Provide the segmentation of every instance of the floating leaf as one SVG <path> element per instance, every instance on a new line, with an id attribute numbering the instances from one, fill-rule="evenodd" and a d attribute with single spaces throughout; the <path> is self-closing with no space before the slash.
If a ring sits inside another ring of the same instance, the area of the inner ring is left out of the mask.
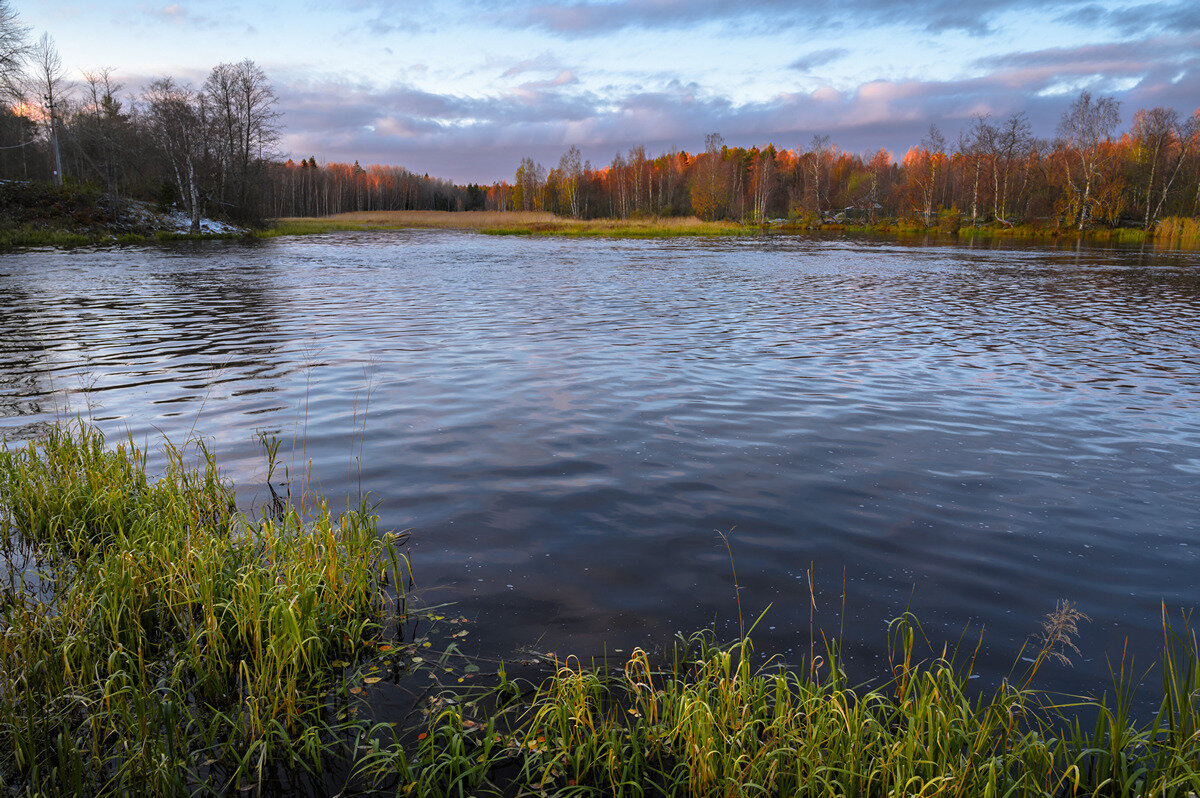
<path id="1" fill-rule="evenodd" d="M 380 677 L 367 677 L 363 680 L 366 684 L 371 685 L 375 684 L 381 681 L 383 679 Z"/>

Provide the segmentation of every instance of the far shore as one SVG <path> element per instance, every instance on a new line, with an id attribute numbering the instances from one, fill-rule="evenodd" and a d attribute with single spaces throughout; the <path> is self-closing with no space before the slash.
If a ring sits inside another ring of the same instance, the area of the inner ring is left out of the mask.
<path id="1" fill-rule="evenodd" d="M 1143 245 L 1150 242 L 1158 249 L 1200 249 L 1200 220 L 1167 218 L 1152 232 L 1130 227 L 1079 229 L 1032 225 L 972 224 L 944 213 L 937 223 L 928 227 L 916 220 L 884 220 L 874 224 L 860 223 L 818 222 L 814 219 L 778 219 L 765 223 L 720 220 L 708 221 L 693 216 L 579 219 L 538 211 L 361 211 L 321 217 L 287 217 L 268 220 L 261 228 L 242 228 L 209 220 L 200 234 L 148 224 L 132 225 L 120 219 L 85 213 L 95 206 L 95 198 L 81 195 L 77 204 L 91 222 L 85 225 L 74 215 L 44 208 L 22 223 L 0 225 L 0 250 L 44 246 L 130 245 L 217 239 L 258 239 L 328 233 L 413 229 L 450 229 L 490 235 L 646 239 L 692 237 L 729 237 L 831 233 L 920 237 L 951 242 L 967 239 L 1020 239 L 1049 242 L 1081 240 L 1101 244 Z"/>
<path id="2" fill-rule="evenodd" d="M 1137 228 L 1094 228 L 1081 231 L 1073 228 L 1052 228 L 1027 225 L 925 225 L 909 220 L 893 220 L 872 224 L 817 223 L 789 220 L 762 224 L 727 221 L 705 221 L 695 217 L 659 217 L 624 219 L 576 219 L 545 212 L 495 211 L 368 211 L 346 213 L 323 217 L 292 217 L 277 219 L 261 234 L 266 237 L 349 231 L 434 228 L 465 230 L 494 235 L 635 238 L 703 237 L 830 232 L 943 237 L 949 240 L 969 238 L 1001 238 L 1039 240 L 1082 240 L 1114 244 L 1139 244 L 1150 242 L 1167 247 L 1197 248 L 1200 242 L 1191 229 L 1181 230 L 1164 222 L 1156 234 Z"/>

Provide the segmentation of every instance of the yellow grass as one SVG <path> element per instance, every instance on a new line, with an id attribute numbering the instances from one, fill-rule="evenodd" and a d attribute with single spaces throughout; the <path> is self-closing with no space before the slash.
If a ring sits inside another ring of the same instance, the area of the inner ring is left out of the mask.
<path id="1" fill-rule="evenodd" d="M 509 224 L 542 224 L 568 221 L 550 213 L 540 212 L 507 212 L 485 211 L 449 212 L 443 211 L 367 211 L 343 213 L 322 217 L 289 217 L 278 219 L 278 223 L 286 225 L 330 225 L 332 229 L 344 229 L 343 225 L 359 228 L 410 228 L 415 227 L 430 228 L 478 229 Z"/>
<path id="2" fill-rule="evenodd" d="M 420 228 L 441 228 L 475 230 L 492 234 L 639 237 L 658 237 L 743 234 L 752 231 L 742 225 L 730 222 L 706 222 L 694 217 L 580 220 L 543 212 L 510 212 L 488 211 L 452 212 L 434 211 L 372 211 L 344 213 L 325 217 L 292 217 L 277 219 L 271 233 L 282 235 L 349 230 Z"/>

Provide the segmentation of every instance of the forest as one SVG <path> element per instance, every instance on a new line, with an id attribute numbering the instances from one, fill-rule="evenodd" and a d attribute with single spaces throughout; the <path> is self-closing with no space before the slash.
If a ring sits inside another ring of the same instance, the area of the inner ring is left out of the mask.
<path id="1" fill-rule="evenodd" d="M 1064 228 L 1125 227 L 1153 230 L 1164 220 L 1200 217 L 1200 109 L 1188 115 L 1171 108 L 1137 109 L 1127 116 L 1116 99 L 1083 91 L 1067 101 L 1053 138 L 1038 138 L 1025 112 L 972 116 L 952 140 L 935 126 L 903 155 L 880 149 L 859 153 L 840 149 L 828 135 L 814 135 L 802 146 L 728 146 L 718 133 L 707 134 L 703 151 L 651 154 L 638 145 L 600 165 L 584 160 L 578 146 L 571 146 L 551 168 L 524 157 L 511 180 L 461 186 L 399 167 L 288 158 L 278 150 L 284 124 L 276 91 L 264 70 L 251 60 L 215 65 L 199 87 L 165 75 L 133 90 L 120 84 L 111 68 L 84 72 L 82 81 L 71 81 L 50 35 L 33 40 L 7 0 L 0 2 L 0 180 L 91 185 L 110 198 L 140 200 L 187 213 L 196 229 L 204 216 L 256 227 L 276 218 L 381 210 L 538 210 L 581 219 L 690 216 L 750 223 L 875 225 L 885 222 L 955 231 L 961 226 Z"/>
<path id="2" fill-rule="evenodd" d="M 518 167 L 514 179 L 488 187 L 484 205 L 491 210 L 545 210 L 570 216 L 623 218 L 693 214 L 702 218 L 760 222 L 774 219 L 871 224 L 890 218 L 928 227 L 962 224 L 1032 224 L 1055 227 L 1124 226 L 1151 229 L 1165 217 L 1194 217 L 1200 213 L 1200 110 L 1185 118 L 1171 108 L 1137 109 L 1124 130 L 1117 100 L 1083 91 L 1064 110 L 1054 140 L 1036 138 L 1026 114 L 1017 112 L 1000 119 L 975 115 L 951 144 L 936 127 L 898 159 L 884 149 L 855 154 L 838 148 L 828 136 L 814 135 L 805 147 L 728 147 L 717 133 L 708 135 L 702 153 L 675 152 L 651 156 L 638 146 L 601 167 L 581 162 L 578 148 L 570 148 L 549 171 L 528 157 Z"/>
<path id="3" fill-rule="evenodd" d="M 935 126 L 900 158 L 883 149 L 858 154 L 839 149 L 828 136 L 814 135 L 805 147 L 729 147 L 717 133 L 708 135 L 702 152 L 679 151 L 652 156 L 640 145 L 598 167 L 582 159 L 579 147 L 570 147 L 552 169 L 524 157 L 511 181 L 460 186 L 419 176 L 399 167 L 317 163 L 316 158 L 267 164 L 264 175 L 271 216 L 316 216 L 351 211 L 436 209 L 441 210 L 544 211 L 583 219 L 687 216 L 758 223 L 781 220 L 810 224 L 827 222 L 872 225 L 888 219 L 918 226 L 956 229 L 957 225 L 1030 225 L 1055 228 L 1128 227 L 1152 230 L 1163 218 L 1200 216 L 1200 110 L 1187 117 L 1170 108 L 1139 109 L 1124 128 L 1118 101 L 1083 91 L 1064 110 L 1054 139 L 1038 139 L 1023 111 L 998 119 L 975 115 L 951 144 Z"/>

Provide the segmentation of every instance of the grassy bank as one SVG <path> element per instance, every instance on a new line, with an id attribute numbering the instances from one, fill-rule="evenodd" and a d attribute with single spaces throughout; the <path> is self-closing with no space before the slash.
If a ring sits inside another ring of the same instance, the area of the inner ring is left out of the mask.
<path id="1" fill-rule="evenodd" d="M 742 235 L 755 232 L 752 228 L 734 222 L 704 222 L 694 217 L 620 220 L 610 219 L 583 220 L 567 218 L 540 212 L 498 212 L 476 211 L 456 213 L 431 211 L 373 212 L 347 213 L 326 217 L 292 218 L 279 219 L 263 235 L 296 235 L 354 230 L 429 228 L 469 230 L 495 235 L 550 235 L 580 237 L 654 238 L 689 236 Z"/>
<path id="2" fill-rule="evenodd" d="M 497 212 L 479 211 L 459 212 L 429 211 L 369 211 L 344 213 L 323 217 L 287 217 L 274 220 L 271 226 L 259 234 L 264 237 L 316 234 L 330 232 L 409 229 L 437 229 L 480 230 L 505 224 L 528 225 L 552 223 L 559 218 L 552 214 L 539 212 Z"/>
<path id="3" fill-rule="evenodd" d="M 949 241 L 960 240 L 1020 239 L 1053 241 L 1078 240 L 1107 244 L 1142 244 L 1150 242 L 1169 248 L 1200 248 L 1200 220 L 1166 218 L 1153 234 L 1138 228 L 1098 228 L 1081 231 L 1071 228 L 1049 228 L 1030 225 L 998 225 L 964 226 L 956 222 L 926 226 L 914 221 L 890 221 L 871 225 L 805 222 L 765 225 L 724 221 L 705 222 L 695 217 L 672 217 L 641 219 L 573 219 L 540 212 L 492 212 L 378 211 L 340 214 L 328 217 L 287 218 L 276 220 L 271 227 L 254 235 L 267 237 L 348 231 L 424 228 L 470 230 L 492 235 L 633 238 L 664 238 L 694 236 L 731 236 L 833 232 L 907 236 L 912 235 L 942 237 Z"/>
<path id="4" fill-rule="evenodd" d="M 0 250 L 25 247 L 66 247 L 92 245 L 122 245 L 191 240 L 236 239 L 246 234 L 238 232 L 209 232 L 194 234 L 163 228 L 163 218 L 149 211 L 149 205 L 128 200 L 120 202 L 91 186 L 69 185 L 60 187 L 46 184 L 9 181 L 0 183 Z"/>
<path id="5" fill-rule="evenodd" d="M 39 247 L 62 247 L 118 245 L 133 245 L 151 243 L 164 243 L 184 241 L 233 240 L 244 239 L 248 235 L 241 233 L 203 233 L 197 234 L 162 231 L 143 233 L 114 233 L 106 231 L 77 232 L 65 230 L 43 229 L 27 226 L 19 228 L 0 230 L 0 249 Z"/>
<path id="6" fill-rule="evenodd" d="M 848 682 L 836 644 L 828 644 L 797 670 L 754 654 L 750 638 L 722 647 L 703 634 L 679 641 L 665 661 L 637 649 L 619 669 L 588 667 L 571 658 L 558 663 L 554 673 L 537 687 L 502 677 L 490 695 L 436 707 L 417 747 L 396 745 L 374 751 L 361 766 L 382 787 L 411 795 L 736 796 L 1190 796 L 1200 793 L 1200 666 L 1195 639 L 1168 629 L 1163 655 L 1161 708 L 1153 718 L 1138 722 L 1129 714 L 1135 674 L 1121 668 L 1110 690 L 1098 699 L 1052 696 L 1033 687 L 1040 668 L 1071 653 L 1078 613 L 1061 603 L 1027 653 L 1028 664 L 989 695 L 970 688 L 972 651 L 917 658 L 921 633 L 913 618 L 903 617 L 889 624 L 890 678 L 877 686 L 854 686 Z"/>
<path id="7" fill-rule="evenodd" d="M 376 519 L 365 506 L 335 519 L 319 499 L 277 503 L 269 517 L 257 521 L 239 512 L 214 460 L 201 445 L 188 451 L 167 446 L 167 471 L 156 481 L 145 474 L 145 454 L 126 444 L 109 449 L 99 432 L 82 425 L 55 430 L 37 444 L 0 451 L 0 550 L 0 784 L 6 792 L 40 795 L 148 795 L 225 794 L 320 772 L 366 732 L 350 708 L 377 657 L 385 622 L 398 611 L 384 584 L 401 578 L 406 561 L 376 528 Z"/>
<path id="8" fill-rule="evenodd" d="M 914 618 L 903 616 L 888 625 L 888 667 L 871 685 L 850 683 L 836 642 L 810 640 L 808 655 L 795 667 L 753 652 L 752 627 L 731 645 L 697 634 L 653 655 L 637 648 L 616 667 L 569 658 L 507 667 L 463 656 L 450 641 L 415 640 L 393 626 L 407 617 L 403 588 L 411 578 L 407 559 L 364 506 L 335 519 L 317 496 L 273 501 L 258 520 L 238 511 L 219 469 L 204 447 L 166 448 L 163 477 L 149 478 L 144 453 L 126 444 L 112 447 L 91 427 L 76 425 L 54 430 L 38 443 L 0 451 L 0 790 L 28 795 L 369 794 L 434 796 L 535 795 L 588 796 L 1180 796 L 1200 794 L 1200 653 L 1186 623 L 1164 624 L 1159 710 L 1150 718 L 1132 717 L 1133 692 L 1142 675 L 1122 659 L 1112 685 L 1081 685 L 1100 698 L 1064 698 L 1037 689 L 1039 671 L 1072 658 L 1083 615 L 1062 602 L 1035 634 L 1007 680 L 989 692 L 971 687 L 977 642 L 958 650 L 927 644 Z M 386 686 L 407 691 L 423 721 L 369 722 L 372 699 Z"/>

